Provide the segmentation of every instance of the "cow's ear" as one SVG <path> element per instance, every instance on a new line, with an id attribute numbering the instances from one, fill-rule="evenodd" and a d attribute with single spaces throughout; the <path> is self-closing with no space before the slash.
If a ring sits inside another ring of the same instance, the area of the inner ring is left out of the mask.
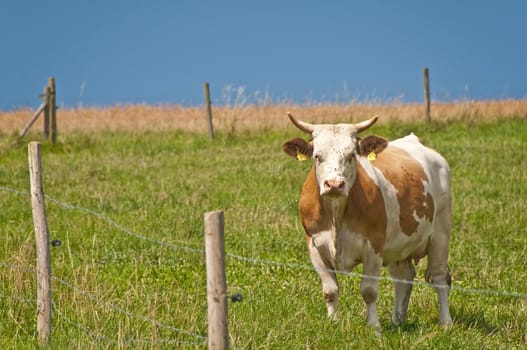
<path id="1" fill-rule="evenodd" d="M 295 158 L 299 160 L 304 160 L 312 157 L 313 151 L 313 147 L 312 143 L 300 138 L 294 138 L 283 143 L 282 146 L 283 151 L 290 156 Z"/>
<path id="2" fill-rule="evenodd" d="M 386 148 L 388 144 L 388 140 L 378 136 L 372 135 L 360 140 L 359 141 L 359 154 L 363 156 L 367 156 L 373 153 L 375 155 L 380 153 Z"/>

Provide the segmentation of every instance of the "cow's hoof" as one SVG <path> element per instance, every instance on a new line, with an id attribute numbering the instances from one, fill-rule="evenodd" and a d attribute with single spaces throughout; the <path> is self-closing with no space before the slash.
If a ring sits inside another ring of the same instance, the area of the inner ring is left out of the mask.
<path id="1" fill-rule="evenodd" d="M 406 316 L 404 316 L 399 313 L 393 313 L 391 319 L 392 323 L 395 327 L 399 327 L 406 323 Z"/>
<path id="2" fill-rule="evenodd" d="M 382 327 L 379 325 L 374 325 L 376 326 L 371 326 L 372 329 L 374 334 L 377 336 L 381 336 L 382 334 Z"/>
<path id="3" fill-rule="evenodd" d="M 328 318 L 330 321 L 335 322 L 339 320 L 340 318 L 339 314 L 338 312 L 334 312 L 330 314 L 328 314 Z"/>
<path id="4" fill-rule="evenodd" d="M 442 320 L 441 319 L 439 323 L 441 327 L 446 328 L 450 328 L 453 324 L 453 322 L 451 318 L 449 317 Z"/>
<path id="5" fill-rule="evenodd" d="M 373 330 L 375 334 L 380 335 L 382 334 L 382 328 L 379 322 L 378 321 L 376 322 L 368 322 L 367 325 L 369 327 Z"/>

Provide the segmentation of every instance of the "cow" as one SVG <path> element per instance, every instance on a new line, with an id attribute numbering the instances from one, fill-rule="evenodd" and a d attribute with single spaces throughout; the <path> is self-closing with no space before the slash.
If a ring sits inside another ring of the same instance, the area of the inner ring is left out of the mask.
<path id="1" fill-rule="evenodd" d="M 447 161 L 437 152 L 423 145 L 415 134 L 391 141 L 374 135 L 361 139 L 358 134 L 370 128 L 379 117 L 352 124 L 313 124 L 299 120 L 288 113 L 289 119 L 297 128 L 311 136 L 310 142 L 300 138 L 290 139 L 281 145 L 285 153 L 300 160 L 310 158 L 315 162 L 303 185 L 299 202 L 299 212 L 306 235 L 306 243 L 311 261 L 320 278 L 329 318 L 336 318 L 339 292 L 337 273 L 350 273 L 356 265 L 363 263 L 363 272 L 360 285 L 360 291 L 366 305 L 367 316 L 366 323 L 380 332 L 381 328 L 377 313 L 378 284 L 381 267 L 387 266 L 394 288 L 394 303 L 391 321 L 396 327 L 406 322 L 409 300 L 415 275 L 414 264 L 427 255 L 426 280 L 434 285 L 439 301 L 439 324 L 446 326 L 453 324 L 449 309 L 448 294 L 452 283 L 448 265 L 449 244 L 452 221 L 451 213 L 450 171 Z"/>

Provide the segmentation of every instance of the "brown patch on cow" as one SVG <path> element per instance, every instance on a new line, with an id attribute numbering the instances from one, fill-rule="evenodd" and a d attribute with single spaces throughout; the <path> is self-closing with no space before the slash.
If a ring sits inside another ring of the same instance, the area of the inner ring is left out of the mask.
<path id="1" fill-rule="evenodd" d="M 426 218 L 430 223 L 433 219 L 434 209 L 434 202 L 430 193 L 425 193 L 423 181 L 429 182 L 429 181 L 420 163 L 412 157 L 409 153 L 402 149 L 394 147 L 388 147 L 371 163 L 383 173 L 386 178 L 397 190 L 397 198 L 400 208 L 400 227 L 405 234 L 410 235 L 417 231 L 418 223 L 414 217 L 414 211 L 418 218 Z"/>
<path id="2" fill-rule="evenodd" d="M 299 212 L 306 234 L 310 236 L 325 228 L 329 220 L 323 218 L 320 192 L 316 178 L 314 165 L 303 185 L 299 203 Z"/>
<path id="3" fill-rule="evenodd" d="M 376 254 L 380 254 L 383 249 L 386 237 L 387 218 L 385 208 L 384 199 L 380 190 L 362 167 L 357 161 L 357 173 L 356 180 L 350 191 L 347 204 L 346 217 L 349 221 L 349 227 L 353 232 L 362 233 L 370 243 Z"/>
<path id="4" fill-rule="evenodd" d="M 378 154 L 382 152 L 388 145 L 388 140 L 381 137 L 375 135 L 371 135 L 359 141 L 359 148 L 358 153 L 363 156 L 366 156 L 372 152 Z"/>

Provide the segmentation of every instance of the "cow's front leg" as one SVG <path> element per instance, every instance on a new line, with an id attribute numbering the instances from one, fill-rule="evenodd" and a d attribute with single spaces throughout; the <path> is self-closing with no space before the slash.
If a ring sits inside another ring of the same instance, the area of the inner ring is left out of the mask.
<path id="1" fill-rule="evenodd" d="M 378 293 L 378 283 L 380 271 L 382 264 L 382 258 L 371 250 L 366 253 L 365 256 L 363 270 L 363 275 L 360 287 L 361 293 L 367 308 L 367 325 L 376 328 L 379 332 L 381 329 L 380 323 L 377 315 L 376 304 Z"/>
<path id="2" fill-rule="evenodd" d="M 338 297 L 339 291 L 338 284 L 335 272 L 329 264 L 328 260 L 323 254 L 327 251 L 324 249 L 319 250 L 312 241 L 311 244 L 308 244 L 311 261 L 321 280 L 324 297 L 327 307 L 328 317 L 332 319 L 337 319 L 338 315 Z"/>

